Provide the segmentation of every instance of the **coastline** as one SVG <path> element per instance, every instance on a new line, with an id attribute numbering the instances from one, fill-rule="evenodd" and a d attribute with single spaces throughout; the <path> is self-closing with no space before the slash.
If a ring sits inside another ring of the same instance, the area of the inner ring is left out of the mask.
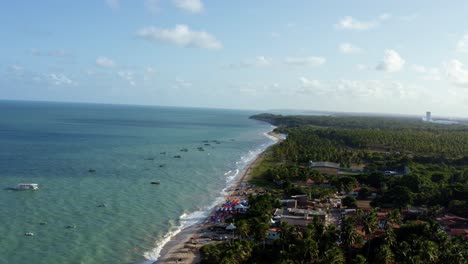
<path id="1" fill-rule="evenodd" d="M 175 263 L 179 264 L 184 263 L 198 263 L 201 258 L 199 251 L 199 249 L 207 243 L 193 243 L 192 238 L 197 237 L 201 230 L 205 229 L 210 226 L 209 221 L 210 217 L 216 212 L 216 206 L 210 212 L 206 219 L 192 226 L 187 227 L 170 239 L 162 248 L 159 258 L 155 261 L 146 261 L 143 263 L 151 263 L 155 264 L 166 263 Z M 257 166 L 265 155 L 268 149 L 284 140 L 280 135 L 272 131 L 266 133 L 277 140 L 256 156 L 256 158 L 249 163 L 243 170 L 241 176 L 237 179 L 235 184 L 227 191 L 226 200 L 238 199 L 240 200 L 247 199 L 247 195 L 241 195 L 239 191 L 235 190 L 241 190 L 246 187 L 251 176 L 253 168 Z"/>

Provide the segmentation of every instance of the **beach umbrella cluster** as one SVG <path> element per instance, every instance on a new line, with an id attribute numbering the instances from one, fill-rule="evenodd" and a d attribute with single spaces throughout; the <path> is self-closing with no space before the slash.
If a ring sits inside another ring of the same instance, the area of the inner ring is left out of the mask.
<path id="1" fill-rule="evenodd" d="M 216 209 L 216 211 L 215 215 L 211 217 L 211 222 L 216 223 L 222 222 L 223 219 L 228 215 L 238 212 L 245 212 L 248 208 L 248 202 L 245 200 L 230 200 L 221 205 L 220 207 Z"/>

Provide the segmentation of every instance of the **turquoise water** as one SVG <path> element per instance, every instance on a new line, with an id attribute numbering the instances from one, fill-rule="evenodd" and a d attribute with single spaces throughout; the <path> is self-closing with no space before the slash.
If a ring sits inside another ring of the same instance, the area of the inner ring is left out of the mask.
<path id="1" fill-rule="evenodd" d="M 161 244 L 184 226 L 188 226 L 201 219 L 214 201 L 222 199 L 223 191 L 236 177 L 241 169 L 261 151 L 274 142 L 264 134 L 272 129 L 268 124 L 248 119 L 251 112 L 227 110 L 106 105 L 0 101 L 0 263 L 133 263 L 148 259 L 157 259 Z M 39 183 L 39 191 L 16 191 L 5 189 L 21 182 Z M 160 185 L 149 184 L 154 180 L 160 180 Z M 24 236 L 25 232 L 34 232 L 34 236 Z M 204 151 L 198 151 L 197 147 L 203 147 Z M 180 155 L 180 159 L 173 156 Z"/>

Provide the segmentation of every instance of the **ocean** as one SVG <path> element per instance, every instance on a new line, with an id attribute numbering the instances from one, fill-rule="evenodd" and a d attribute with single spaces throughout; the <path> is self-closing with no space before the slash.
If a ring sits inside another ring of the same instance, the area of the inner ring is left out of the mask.
<path id="1" fill-rule="evenodd" d="M 210 208 L 224 199 L 226 188 L 233 184 L 243 168 L 275 140 L 265 134 L 273 128 L 268 124 L 247 118 L 255 112 L 213 109 L 67 103 L 11 101 L 0 101 L 0 264 L 45 263 L 137 263 L 158 258 L 162 245 L 183 228 L 203 220 Z M 16 191 L 9 189 L 23 182 L 38 183 L 40 189 L 36 191 Z M 160 181 L 160 185 L 153 185 L 150 181 Z M 29 231 L 35 236 L 25 236 Z"/>

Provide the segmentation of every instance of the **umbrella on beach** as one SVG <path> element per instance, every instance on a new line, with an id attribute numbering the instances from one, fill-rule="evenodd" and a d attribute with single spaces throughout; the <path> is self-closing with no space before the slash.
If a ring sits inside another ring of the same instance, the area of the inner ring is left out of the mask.
<path id="1" fill-rule="evenodd" d="M 237 205 L 233 208 L 238 209 L 243 209 L 246 207 L 244 205 L 240 204 Z"/>
<path id="2" fill-rule="evenodd" d="M 226 230 L 233 230 L 237 228 L 233 223 L 230 223 L 226 228 Z"/>

